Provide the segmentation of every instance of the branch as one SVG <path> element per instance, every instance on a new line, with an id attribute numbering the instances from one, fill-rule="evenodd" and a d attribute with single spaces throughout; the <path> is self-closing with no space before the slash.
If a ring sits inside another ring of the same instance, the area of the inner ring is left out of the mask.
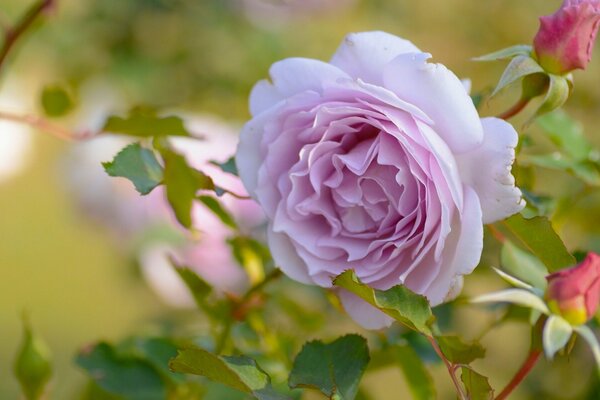
<path id="1" fill-rule="evenodd" d="M 83 140 L 93 136 L 93 132 L 84 132 L 80 134 L 75 133 L 58 125 L 52 123 L 44 118 L 30 115 L 24 115 L 9 113 L 11 112 L 0 111 L 0 119 L 21 123 L 48 133 L 58 138 L 66 141 Z"/>
<path id="2" fill-rule="evenodd" d="M 16 25 L 7 29 L 5 35 L 5 39 L 2 47 L 0 50 L 0 70 L 10 52 L 18 40 L 31 26 L 40 15 L 46 10 L 53 6 L 56 0 L 40 0 L 39 2 L 33 5 Z"/>

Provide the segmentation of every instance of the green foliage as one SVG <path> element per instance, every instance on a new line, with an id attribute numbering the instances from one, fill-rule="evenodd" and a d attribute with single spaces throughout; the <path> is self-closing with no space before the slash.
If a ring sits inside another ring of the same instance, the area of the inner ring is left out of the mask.
<path id="1" fill-rule="evenodd" d="M 589 158 L 593 148 L 585 136 L 583 130 L 582 125 L 570 117 L 564 111 L 560 110 L 540 117 L 535 121 L 556 146 L 568 156 L 575 160 L 584 160 Z"/>
<path id="2" fill-rule="evenodd" d="M 467 391 L 468 398 L 471 400 L 493 400 L 494 392 L 490 385 L 488 378 L 474 371 L 470 368 L 462 368 L 461 379 Z"/>
<path id="3" fill-rule="evenodd" d="M 502 224 L 514 238 L 515 243 L 527 249 L 543 262 L 551 273 L 558 270 L 575 264 L 575 258 L 569 253 L 561 239 L 554 230 L 549 220 L 544 217 L 536 217 L 529 219 L 524 218 L 521 214 L 517 214 L 503 221 Z"/>
<path id="4" fill-rule="evenodd" d="M 14 363 L 14 372 L 21 386 L 22 392 L 27 400 L 37 400 L 43 397 L 46 387 L 52 375 L 52 369 L 50 351 L 42 339 L 35 335 L 32 330 L 27 317 L 24 317 L 23 324 L 23 337 L 21 346 Z"/>
<path id="5" fill-rule="evenodd" d="M 219 356 L 208 352 L 200 348 L 195 347 L 180 350 L 178 355 L 169 364 L 172 371 L 202 376 L 212 381 L 217 382 L 242 392 L 252 394 L 257 400 L 283 400 L 288 398 L 275 392 L 271 385 L 271 378 L 257 364 L 254 360 L 243 356 Z"/>
<path id="6" fill-rule="evenodd" d="M 512 59 L 502 76 L 492 95 L 493 96 L 509 85 L 529 75 L 545 72 L 542 68 L 532 57 L 519 55 Z"/>
<path id="7" fill-rule="evenodd" d="M 457 336 L 452 336 L 436 336 L 435 339 L 446 358 L 451 362 L 455 364 L 469 364 L 478 359 L 485 357 L 485 349 L 477 342 L 468 343 Z"/>
<path id="8" fill-rule="evenodd" d="M 226 225 L 233 229 L 238 229 L 237 225 L 233 217 L 224 207 L 217 199 L 211 196 L 204 195 L 197 198 L 203 204 L 211 211 Z"/>
<path id="9" fill-rule="evenodd" d="M 486 55 L 474 58 L 473 60 L 482 62 L 487 61 L 495 61 L 508 59 L 512 59 L 514 57 L 519 56 L 532 55 L 532 46 L 528 45 L 516 45 Z"/>
<path id="10" fill-rule="evenodd" d="M 353 400 L 357 394 L 360 380 L 365 371 L 370 359 L 366 340 L 359 335 L 349 335 L 339 338 L 332 343 L 326 344 L 320 341 L 314 341 L 306 343 L 294 361 L 294 365 L 289 377 L 289 384 L 291 388 L 307 387 L 319 390 L 329 398 L 335 400 Z"/>
<path id="11" fill-rule="evenodd" d="M 333 282 L 334 285 L 347 290 L 361 298 L 399 322 L 412 329 L 427 335 L 431 334 L 430 326 L 434 319 L 428 300 L 423 296 L 414 293 L 404 286 L 397 286 L 385 291 L 374 289 L 360 282 L 354 271 L 349 270 L 336 277 Z"/>
<path id="12" fill-rule="evenodd" d="M 63 88 L 59 86 L 48 86 L 43 89 L 41 96 L 41 104 L 46 115 L 50 117 L 60 117 L 69 113 L 75 106 L 74 102 L 70 94 Z"/>
<path id="13" fill-rule="evenodd" d="M 116 116 L 112 116 L 108 118 L 103 127 L 103 131 L 112 133 L 145 138 L 154 137 L 177 136 L 191 136 L 186 128 L 182 119 L 176 116 L 161 117 L 157 115 L 155 111 L 139 107 L 132 110 L 126 118 Z"/>
<path id="14" fill-rule="evenodd" d="M 222 163 L 217 162 L 215 161 L 211 161 L 211 165 L 212 164 L 219 167 L 224 172 L 232 174 L 236 176 L 240 176 L 239 175 L 237 167 L 235 160 L 235 157 L 230 157 L 226 162 Z"/>
<path id="15" fill-rule="evenodd" d="M 121 396 L 128 400 L 165 400 L 167 393 L 167 385 L 160 373 L 153 364 L 136 355 L 129 353 L 122 353 L 108 343 L 102 342 L 81 351 L 76 359 L 76 363 L 85 370 L 98 386 L 110 394 Z"/>
<path id="16" fill-rule="evenodd" d="M 548 275 L 548 271 L 544 264 L 539 261 L 536 257 L 507 240 L 503 244 L 501 252 L 501 265 L 509 274 L 523 281 L 528 283 L 537 288 L 544 289 L 547 285 L 545 277 Z"/>
<path id="17" fill-rule="evenodd" d="M 149 194 L 153 189 L 160 185 L 163 179 L 163 170 L 156 157 L 153 151 L 142 147 L 139 143 L 135 143 L 126 147 L 117 154 L 112 162 L 106 162 L 102 165 L 109 176 L 116 177 L 122 177 L 126 178 L 132 182 L 139 193 L 143 195 Z"/>
<path id="18" fill-rule="evenodd" d="M 432 378 L 426 367 L 417 353 L 410 345 L 397 346 L 393 349 L 386 350 L 395 352 L 395 358 L 403 373 L 410 390 L 415 400 L 432 400 L 436 399 L 436 392 L 434 383 Z"/>

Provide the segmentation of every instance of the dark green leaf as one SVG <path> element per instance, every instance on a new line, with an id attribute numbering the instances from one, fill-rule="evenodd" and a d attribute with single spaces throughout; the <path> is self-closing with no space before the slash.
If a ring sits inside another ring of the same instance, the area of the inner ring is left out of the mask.
<path id="1" fill-rule="evenodd" d="M 398 346 L 393 349 L 395 353 L 397 362 L 401 369 L 414 399 L 417 400 L 434 400 L 436 396 L 435 386 L 432 378 L 419 356 L 413 348 L 408 345 Z"/>
<path id="2" fill-rule="evenodd" d="M 479 343 L 475 342 L 467 343 L 457 336 L 447 335 L 449 336 L 436 336 L 436 340 L 440 348 L 447 359 L 456 364 L 469 364 L 477 359 L 485 357 L 485 350 Z"/>
<path id="3" fill-rule="evenodd" d="M 130 112 L 129 116 L 125 118 L 114 116 L 109 117 L 104 126 L 102 131 L 113 133 L 146 138 L 151 137 L 178 136 L 191 136 L 186 128 L 182 119 L 176 116 L 160 117 L 153 112 L 140 108 L 136 108 Z"/>
<path id="4" fill-rule="evenodd" d="M 546 285 L 546 275 L 548 275 L 548 271 L 544 264 L 539 261 L 536 257 L 516 246 L 508 240 L 504 242 L 501 252 L 501 264 L 504 270 L 511 275 L 540 289 L 545 289 Z"/>
<path id="5" fill-rule="evenodd" d="M 237 225 L 231 214 L 228 212 L 218 200 L 211 196 L 203 195 L 205 196 L 199 196 L 198 200 L 203 204 L 210 210 L 226 225 L 234 229 L 237 229 Z"/>
<path id="6" fill-rule="evenodd" d="M 28 321 L 24 316 L 23 327 L 23 337 L 21 346 L 14 363 L 14 372 L 21 386 L 22 392 L 27 400 L 37 400 L 42 398 L 46 387 L 52 375 L 52 369 L 49 349 L 43 341 L 33 333 Z"/>
<path id="7" fill-rule="evenodd" d="M 74 102 L 70 95 L 66 90 L 59 86 L 49 86 L 44 88 L 41 97 L 41 103 L 46 115 L 50 117 L 60 117 L 65 115 L 74 108 Z"/>
<path id="8" fill-rule="evenodd" d="M 192 216 L 191 214 L 193 203 L 199 190 L 214 190 L 215 186 L 211 178 L 201 172 L 190 167 L 187 162 L 184 156 L 180 155 L 169 149 L 162 149 L 161 153 L 163 157 L 165 165 L 164 174 L 164 181 L 166 188 L 167 198 L 173 210 L 178 221 L 186 228 L 190 228 L 192 224 Z"/>
<path id="9" fill-rule="evenodd" d="M 212 287 L 206 282 L 195 272 L 189 268 L 175 265 L 176 264 L 172 261 L 174 268 L 189 290 L 199 308 L 205 310 L 207 306 L 206 301 L 207 297 L 212 293 Z"/>
<path id="10" fill-rule="evenodd" d="M 428 301 L 425 297 L 414 293 L 404 286 L 397 286 L 385 291 L 374 289 L 360 282 L 354 271 L 346 271 L 334 279 L 333 284 L 349 291 L 403 324 L 410 328 L 425 334 L 431 334 L 430 325 L 434 318 Z"/>
<path id="11" fill-rule="evenodd" d="M 537 123 L 549 137 L 555 145 L 564 150 L 566 154 L 575 160 L 587 160 L 593 148 L 584 135 L 582 125 L 570 117 L 563 110 L 558 110 L 554 112 L 543 116 L 537 119 Z"/>
<path id="12" fill-rule="evenodd" d="M 168 365 L 169 361 L 177 355 L 178 346 L 174 341 L 168 338 L 160 337 L 133 337 L 120 344 L 116 350 L 120 353 L 124 353 L 134 355 L 151 364 L 156 370 L 162 374 L 164 378 L 170 381 L 179 383 L 183 381 L 183 375 L 175 374 L 169 370 Z"/>
<path id="13" fill-rule="evenodd" d="M 163 178 L 163 170 L 152 151 L 141 147 L 140 143 L 135 143 L 126 147 L 117 154 L 112 162 L 106 162 L 102 165 L 109 176 L 116 177 L 124 177 L 131 181 L 134 185 L 137 191 L 143 195 L 150 193 L 156 187 L 160 184 Z"/>
<path id="14" fill-rule="evenodd" d="M 222 163 L 217 162 L 215 161 L 211 161 L 211 165 L 212 164 L 221 168 L 224 172 L 232 174 L 236 176 L 239 176 L 236 163 L 235 161 L 235 157 L 230 157 L 226 162 Z"/>
<path id="15" fill-rule="evenodd" d="M 549 220 L 544 217 L 537 217 L 529 219 L 525 219 L 522 215 L 518 214 L 503 221 L 502 223 L 514 237 L 518 244 L 527 249 L 545 264 L 550 273 L 575 264 L 575 258 L 569 253 L 561 239 L 554 230 Z"/>
<path id="16" fill-rule="evenodd" d="M 306 343 L 296 358 L 288 380 L 291 388 L 307 387 L 319 390 L 331 399 L 348 400 L 354 400 L 358 391 L 359 383 L 369 361 L 369 352 L 366 340 L 359 335 L 346 335 L 327 345 L 320 341 L 314 341 Z"/>
<path id="17" fill-rule="evenodd" d="M 493 398 L 494 392 L 492 388 L 489 383 L 488 378 L 476 372 L 469 368 L 462 368 L 461 379 L 467 391 L 468 398 L 471 400 L 492 400 Z"/>
<path id="18" fill-rule="evenodd" d="M 166 385 L 160 373 L 148 362 L 138 357 L 127 354 L 119 354 L 113 346 L 103 342 L 82 351 L 76 358 L 76 363 L 87 371 L 96 384 L 108 393 L 121 396 L 128 400 L 164 400 L 166 396 Z"/>
<path id="19" fill-rule="evenodd" d="M 277 393 L 272 389 L 270 378 L 252 359 L 242 356 L 218 356 L 208 352 L 200 348 L 187 348 L 189 349 L 180 350 L 178 355 L 169 364 L 172 371 L 203 376 L 211 380 L 245 393 L 251 394 L 256 398 L 260 400 L 282 400 L 287 398 Z"/>

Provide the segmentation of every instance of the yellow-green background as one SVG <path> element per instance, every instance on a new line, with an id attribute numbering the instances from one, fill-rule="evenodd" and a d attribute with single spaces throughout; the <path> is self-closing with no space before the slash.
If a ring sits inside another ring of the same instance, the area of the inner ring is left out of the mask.
<path id="1" fill-rule="evenodd" d="M 385 30 L 409 39 L 463 77 L 471 77 L 475 91 L 492 86 L 501 74 L 504 64 L 477 64 L 468 59 L 514 44 L 530 42 L 537 28 L 537 17 L 558 7 L 560 0 L 357 0 L 354 6 L 331 13 L 294 20 L 276 29 L 264 29 L 249 23 L 233 5 L 235 0 L 66 0 L 23 40 L 2 74 L 3 82 L 18 77 L 34 88 L 59 82 L 76 88 L 91 78 L 102 77 L 127 95 L 127 102 L 182 107 L 194 112 L 210 112 L 239 123 L 248 117 L 246 99 L 253 82 L 266 76 L 269 64 L 289 55 L 328 59 L 347 31 Z M 51 399 L 71 399 L 83 379 L 71 361 L 78 347 L 98 339 L 114 339 L 149 328 L 153 319 L 166 311 L 135 275 L 129 263 L 113 248 L 105 232 L 78 215 L 63 185 L 64 177 L 59 164 L 67 145 L 41 133 L 36 136 L 33 160 L 21 175 L 0 185 L 0 400 L 17 398 L 17 386 L 9 371 L 20 336 L 20 310 L 28 309 L 36 330 L 48 340 L 56 362 Z M 479 364 L 482 370 L 492 376 L 492 383 L 500 388 L 519 363 L 527 346 L 527 328 L 513 323 L 486 337 L 485 344 L 490 346 L 487 359 Z M 577 390 L 589 376 L 592 367 L 586 358 L 576 357 L 568 365 L 565 359 L 550 368 L 543 366 L 528 385 L 543 391 L 550 398 L 581 398 Z M 576 92 L 567 109 L 585 121 L 587 134 L 593 139 L 600 121 L 600 53 L 587 72 L 575 74 Z M 405 398 L 401 374 L 393 369 L 365 379 L 377 400 Z M 598 210 L 593 216 L 586 212 L 586 225 L 566 222 L 564 232 L 570 248 L 596 246 Z M 30 0 L 0 0 L 0 11 L 14 21 Z M 513 90 L 482 109 L 489 115 L 508 105 L 517 95 Z M 464 319 L 465 331 L 475 331 L 480 324 L 479 313 L 470 311 Z M 467 289 L 476 292 L 489 283 L 483 278 L 467 278 Z M 442 387 L 448 386 L 445 370 L 436 370 L 436 381 Z M 593 210 L 594 198 L 585 203 Z M 584 239 L 581 226 L 590 231 Z"/>

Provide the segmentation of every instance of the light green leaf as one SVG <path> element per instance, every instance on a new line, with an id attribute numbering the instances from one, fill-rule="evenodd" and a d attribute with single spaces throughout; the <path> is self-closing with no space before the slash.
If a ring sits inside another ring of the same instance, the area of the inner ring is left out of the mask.
<path id="1" fill-rule="evenodd" d="M 50 117 L 60 117 L 65 115 L 71 111 L 74 107 L 74 102 L 70 94 L 63 88 L 59 86 L 48 86 L 43 89 L 41 97 L 41 103 L 46 115 Z"/>
<path id="2" fill-rule="evenodd" d="M 557 351 L 558 351 L 566 346 L 573 332 L 572 326 L 564 319 L 557 315 L 551 315 L 547 320 L 543 332 L 543 345 L 545 354 L 548 359 L 552 359 Z"/>
<path id="3" fill-rule="evenodd" d="M 554 230 L 549 220 L 544 217 L 536 217 L 529 219 L 524 218 L 521 214 L 517 214 L 501 222 L 522 246 L 530 251 L 545 264 L 549 271 L 553 272 L 575 264 L 576 262 L 573 256 L 569 253 L 561 239 Z"/>
<path id="4" fill-rule="evenodd" d="M 550 74 L 548 74 L 550 81 L 549 87 L 543 102 L 536 112 L 534 118 L 551 112 L 559 108 L 569 99 L 571 88 L 568 78 L 561 76 Z"/>
<path id="5" fill-rule="evenodd" d="M 576 160 L 587 160 L 593 148 L 589 141 L 585 138 L 582 125 L 562 110 L 558 110 L 540 117 L 536 122 L 548 136 L 556 146 L 565 151 L 567 155 Z"/>
<path id="6" fill-rule="evenodd" d="M 534 256 L 518 247 L 508 240 L 503 243 L 500 258 L 502 267 L 512 275 L 532 285 L 537 288 L 544 290 L 547 285 L 545 277 L 549 274 L 545 265 Z"/>
<path id="7" fill-rule="evenodd" d="M 156 115 L 155 111 L 137 107 L 132 110 L 129 115 L 125 118 L 114 116 L 109 117 L 105 123 L 102 131 L 106 132 L 146 138 L 151 137 L 178 136 L 191 136 L 186 128 L 182 119 L 176 116 L 160 117 Z"/>
<path id="8" fill-rule="evenodd" d="M 112 162 L 106 162 L 102 164 L 108 175 L 114 177 L 123 177 L 131 181 L 139 193 L 143 195 L 147 195 L 156 187 L 161 184 L 163 177 L 163 170 L 157 159 L 152 151 L 143 147 L 137 142 L 126 147 L 117 154 Z"/>
<path id="9" fill-rule="evenodd" d="M 582 325 L 573 328 L 576 332 L 586 340 L 592 351 L 595 360 L 597 365 L 598 371 L 600 374 L 600 344 L 598 340 L 591 329 L 588 326 Z"/>
<path id="10" fill-rule="evenodd" d="M 436 336 L 435 339 L 446 358 L 456 364 L 469 364 L 477 359 L 485 357 L 486 350 L 477 342 L 468 343 L 462 340 L 460 337 L 448 335 L 449 336 Z"/>
<path id="11" fill-rule="evenodd" d="M 211 196 L 204 195 L 197 198 L 203 204 L 211 211 L 226 225 L 233 229 L 238 229 L 237 224 L 232 216 L 223 206 L 217 199 Z"/>
<path id="12" fill-rule="evenodd" d="M 242 392 L 253 395 L 256 399 L 263 400 L 283 400 L 288 398 L 277 393 L 272 389 L 270 377 L 261 369 L 253 359 L 243 356 L 218 356 L 199 348 L 189 348 L 180 351 L 176 358 L 172 359 L 169 365 L 172 371 L 202 376 Z"/>
<path id="13" fill-rule="evenodd" d="M 166 398 L 167 389 L 162 377 L 158 371 L 148 362 L 138 357 L 128 354 L 119 354 L 109 343 L 100 343 L 80 352 L 76 359 L 76 363 L 87 372 L 97 385 L 108 393 L 121 396 L 129 400 L 162 400 Z"/>
<path id="14" fill-rule="evenodd" d="M 494 391 L 489 382 L 488 378 L 474 371 L 470 368 L 462 368 L 461 379 L 467 391 L 468 399 L 471 400 L 492 400 L 494 397 Z"/>
<path id="15" fill-rule="evenodd" d="M 333 282 L 333 285 L 346 289 L 401 323 L 412 329 L 428 335 L 431 334 L 430 324 L 432 323 L 434 318 L 428 301 L 426 297 L 416 294 L 404 286 L 397 286 L 385 291 L 374 289 L 360 282 L 354 271 L 349 270 L 336 277 Z"/>
<path id="16" fill-rule="evenodd" d="M 23 319 L 23 334 L 22 343 L 14 363 L 14 373 L 20 384 L 22 392 L 27 400 L 37 400 L 43 397 L 46 387 L 52 375 L 52 369 L 50 352 L 44 341 L 33 333 L 26 315 Z"/>
<path id="17" fill-rule="evenodd" d="M 528 56 L 532 54 L 532 46 L 528 45 L 518 45 L 510 47 L 479 57 L 473 58 L 473 61 L 494 61 L 513 58 L 516 56 Z"/>
<path id="18" fill-rule="evenodd" d="M 587 160 L 578 161 L 559 153 L 554 153 L 547 155 L 526 155 L 521 158 L 521 162 L 526 164 L 533 165 L 544 168 L 552 169 L 560 171 L 565 171 L 591 186 L 600 186 L 600 165 L 595 162 Z"/>
<path id="19" fill-rule="evenodd" d="M 515 56 L 503 73 L 497 86 L 492 94 L 493 97 L 500 91 L 509 85 L 526 76 L 538 73 L 544 73 L 543 69 L 531 56 Z"/>
<path id="20" fill-rule="evenodd" d="M 493 267 L 493 269 L 504 281 L 517 288 L 524 289 L 531 291 L 535 288 L 534 287 L 528 283 L 524 282 L 513 276 L 508 274 L 497 268 Z"/>
<path id="21" fill-rule="evenodd" d="M 395 358 L 403 373 L 414 400 L 436 400 L 436 394 L 435 386 L 432 378 L 416 351 L 409 345 L 397 346 L 393 349 L 387 350 L 395 352 Z"/>
<path id="22" fill-rule="evenodd" d="M 357 394 L 360 380 L 370 359 L 366 340 L 358 335 L 346 335 L 327 345 L 320 341 L 314 341 L 306 343 L 294 361 L 294 365 L 290 374 L 288 383 L 291 388 L 309 387 L 319 390 L 331 399 L 348 400 L 353 400 Z"/>
<path id="23" fill-rule="evenodd" d="M 215 186 L 211 178 L 203 173 L 190 167 L 186 161 L 185 157 L 169 149 L 162 149 L 160 150 L 165 163 L 164 174 L 164 182 L 166 186 L 166 190 L 167 198 L 173 210 L 178 221 L 186 228 L 190 228 L 192 224 L 192 216 L 191 214 L 193 203 L 199 190 L 214 190 Z"/>
<path id="24" fill-rule="evenodd" d="M 471 299 L 471 303 L 490 303 L 505 302 L 519 305 L 531 308 L 539 311 L 545 314 L 549 314 L 548 308 L 542 299 L 529 291 L 522 289 L 507 289 L 502 291 L 481 295 Z"/>

